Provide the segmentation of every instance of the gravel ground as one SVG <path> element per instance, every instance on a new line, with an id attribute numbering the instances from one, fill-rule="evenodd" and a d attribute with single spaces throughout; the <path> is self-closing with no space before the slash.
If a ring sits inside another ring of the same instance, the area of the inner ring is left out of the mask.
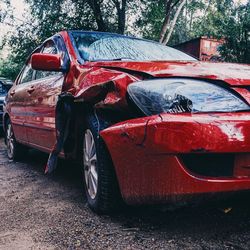
<path id="1" fill-rule="evenodd" d="M 127 207 L 118 213 L 111 216 L 99 216 L 90 211 L 86 204 L 86 197 L 82 194 L 81 181 L 79 171 L 66 164 L 61 163 L 55 175 L 48 177 L 43 174 L 43 169 L 48 155 L 32 150 L 22 162 L 10 162 L 7 157 L 2 137 L 0 143 L 0 249 L 19 249 L 127 249 L 250 249 L 250 212 L 249 195 L 240 198 L 227 200 L 219 204 L 211 203 L 194 207 L 186 207 L 176 210 L 170 210 L 148 207 Z M 224 207 L 232 207 L 231 211 L 227 213 L 221 212 Z"/>

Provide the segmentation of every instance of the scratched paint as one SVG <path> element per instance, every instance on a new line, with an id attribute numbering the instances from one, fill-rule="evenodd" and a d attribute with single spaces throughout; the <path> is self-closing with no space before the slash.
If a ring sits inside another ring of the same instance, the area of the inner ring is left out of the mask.
<path id="1" fill-rule="evenodd" d="M 195 176 L 186 169 L 184 164 L 178 157 L 179 154 L 186 153 L 236 153 L 237 159 L 241 159 L 240 155 L 249 152 L 250 144 L 250 125 L 249 123 L 250 115 L 243 113 L 236 114 L 221 114 L 218 116 L 211 116 L 208 114 L 196 114 L 192 115 L 182 114 L 162 114 L 161 117 L 155 116 L 148 118 L 141 118 L 120 123 L 102 131 L 101 135 L 104 139 L 110 151 L 116 170 L 122 194 L 124 198 L 127 202 L 132 204 L 161 202 L 166 201 L 173 201 L 179 196 L 188 196 L 201 193 L 237 191 L 236 190 L 250 189 L 250 170 L 242 172 L 241 161 L 239 160 L 235 161 L 235 176 L 227 178 L 212 178 L 204 176 Z M 139 183 L 136 178 L 140 178 Z"/>
<path id="2" fill-rule="evenodd" d="M 249 65 L 245 65 L 225 63 L 196 62 L 99 62 L 95 63 L 91 63 L 91 65 L 96 66 L 107 66 L 138 71 L 144 72 L 149 74 L 155 77 L 169 77 L 173 76 L 192 77 L 217 80 L 222 80 L 227 83 L 234 86 L 243 85 L 250 85 L 249 75 L 250 73 L 250 69 Z"/>

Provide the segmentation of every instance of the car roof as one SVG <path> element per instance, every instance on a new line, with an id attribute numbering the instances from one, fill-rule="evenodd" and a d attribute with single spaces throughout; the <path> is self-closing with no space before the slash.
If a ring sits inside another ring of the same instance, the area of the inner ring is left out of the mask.
<path id="1" fill-rule="evenodd" d="M 101 34 L 106 35 L 104 34 L 110 35 L 124 37 L 132 38 L 136 38 L 137 37 L 129 36 L 125 35 L 116 33 L 109 32 L 93 31 L 77 30 L 69 30 L 66 32 L 73 33 L 79 33 L 94 34 Z M 137 39 L 139 39 L 138 37 Z"/>

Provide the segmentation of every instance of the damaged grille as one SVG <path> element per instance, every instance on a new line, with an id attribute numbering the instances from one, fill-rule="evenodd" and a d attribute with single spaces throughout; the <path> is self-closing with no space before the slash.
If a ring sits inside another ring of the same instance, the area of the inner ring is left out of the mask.
<path id="1" fill-rule="evenodd" d="M 193 173 L 197 175 L 209 177 L 233 177 L 234 167 L 235 155 L 233 154 L 187 154 L 185 155 L 181 155 L 181 158 L 186 168 Z"/>

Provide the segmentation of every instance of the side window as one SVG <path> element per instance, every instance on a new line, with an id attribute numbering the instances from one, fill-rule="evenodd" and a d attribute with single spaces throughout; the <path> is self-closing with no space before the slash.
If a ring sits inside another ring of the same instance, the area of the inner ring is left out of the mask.
<path id="1" fill-rule="evenodd" d="M 34 71 L 31 67 L 31 65 L 29 62 L 24 69 L 23 72 L 21 79 L 19 83 L 20 84 L 28 82 L 33 80 L 33 75 Z"/>
<path id="2" fill-rule="evenodd" d="M 57 54 L 58 52 L 57 48 L 53 41 L 47 41 L 49 42 L 45 43 L 44 47 L 43 47 L 41 52 L 39 53 L 53 54 Z M 58 72 L 44 71 L 36 71 L 36 77 L 34 78 L 39 79 L 51 76 L 58 74 Z"/>

